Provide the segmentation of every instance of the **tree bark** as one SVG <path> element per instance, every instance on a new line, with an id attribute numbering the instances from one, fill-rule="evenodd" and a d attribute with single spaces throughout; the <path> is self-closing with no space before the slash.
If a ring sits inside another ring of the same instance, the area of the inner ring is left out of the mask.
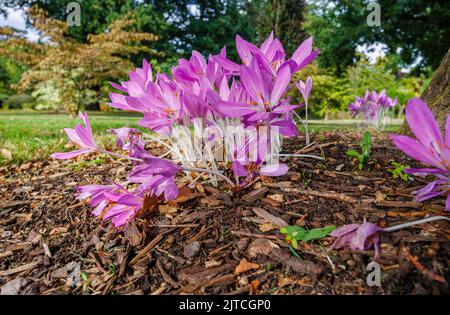
<path id="1" fill-rule="evenodd" d="M 430 83 L 420 98 L 428 105 L 434 114 L 442 128 L 443 128 L 447 117 L 450 113 L 450 48 L 444 57 L 438 69 L 434 73 Z M 406 121 L 405 121 L 401 129 L 400 133 L 409 133 L 410 131 Z"/>

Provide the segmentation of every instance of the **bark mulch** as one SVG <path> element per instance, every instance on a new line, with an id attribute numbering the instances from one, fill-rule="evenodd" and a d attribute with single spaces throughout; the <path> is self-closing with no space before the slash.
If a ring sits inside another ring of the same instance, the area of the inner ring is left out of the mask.
<path id="1" fill-rule="evenodd" d="M 300 243 L 295 255 L 278 230 L 280 226 L 287 224 L 313 228 L 362 222 L 366 220 L 385 227 L 433 215 L 444 215 L 444 198 L 438 198 L 422 203 L 414 202 L 411 193 L 428 181 L 417 178 L 409 182 L 393 178 L 387 169 L 393 169 L 392 161 L 418 166 L 394 148 L 386 135 L 375 136 L 371 161 L 363 171 L 358 171 L 357 164 L 344 156 L 347 149 L 357 147 L 361 137 L 358 133 L 326 132 L 313 137 L 315 144 L 301 152 L 305 139 L 299 138 L 285 143 L 285 152 L 307 153 L 325 156 L 325 161 L 289 158 L 290 173 L 280 178 L 259 178 L 248 188 L 238 191 L 222 187 L 215 188 L 199 183 L 192 189 L 184 187 L 178 200 L 167 205 L 155 204 L 124 230 L 118 230 L 95 220 L 88 205 L 75 199 L 75 186 L 124 179 L 130 166 L 124 161 L 107 160 L 97 165 L 95 156 L 90 157 L 91 162 L 63 162 L 51 160 L 32 162 L 0 168 L 0 285 L 2 294 L 284 294 L 448 294 L 449 269 L 450 225 L 447 221 L 435 221 L 381 236 L 381 287 L 368 287 L 366 266 L 373 260 L 373 251 L 328 250 L 334 238 L 328 237 L 308 243 Z"/>

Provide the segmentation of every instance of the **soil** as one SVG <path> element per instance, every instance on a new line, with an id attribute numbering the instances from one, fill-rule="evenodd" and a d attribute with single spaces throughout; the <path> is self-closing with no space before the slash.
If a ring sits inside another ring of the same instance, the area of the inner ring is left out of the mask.
<path id="1" fill-rule="evenodd" d="M 371 161 L 360 172 L 356 161 L 350 161 L 344 153 L 350 148 L 357 149 L 362 137 L 358 133 L 324 132 L 313 136 L 314 144 L 302 152 L 326 157 L 324 161 L 302 158 L 289 158 L 290 173 L 279 178 L 257 178 L 249 187 L 233 191 L 224 185 L 214 188 L 200 182 L 191 190 L 184 186 L 177 202 L 152 205 L 125 229 L 116 229 L 95 219 L 88 204 L 75 198 L 75 186 L 124 179 L 130 167 L 125 161 L 108 159 L 103 164 L 46 160 L 0 168 L 0 285 L 2 294 L 288 294 L 448 294 L 449 270 L 450 222 L 436 221 L 381 235 L 381 286 L 370 286 L 365 282 L 368 275 L 367 265 L 374 260 L 374 251 L 330 250 L 332 236 L 300 244 L 295 254 L 278 228 L 285 223 L 299 225 L 308 229 L 368 221 L 386 227 L 434 215 L 444 215 L 444 198 L 436 198 L 423 203 L 414 202 L 412 192 L 427 183 L 429 179 L 417 178 L 408 182 L 391 177 L 392 161 L 419 166 L 396 149 L 385 135 L 375 135 Z M 303 137 L 285 143 L 284 152 L 298 152 L 305 146 Z"/>

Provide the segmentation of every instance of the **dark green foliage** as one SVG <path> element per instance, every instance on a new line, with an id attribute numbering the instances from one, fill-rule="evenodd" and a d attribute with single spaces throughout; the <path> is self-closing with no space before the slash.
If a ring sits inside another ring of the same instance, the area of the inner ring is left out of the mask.
<path id="1" fill-rule="evenodd" d="M 247 1 L 246 9 L 249 15 L 251 24 L 257 38 L 257 42 L 262 43 L 269 35 L 272 30 L 276 36 L 282 42 L 288 55 L 291 55 L 303 40 L 307 37 L 304 25 L 304 18 L 306 10 L 306 0 L 253 0 Z"/>
<path id="2" fill-rule="evenodd" d="M 372 11 L 367 10 L 367 4 L 371 1 L 363 0 L 342 1 L 338 0 L 319 0 L 314 2 L 308 21 L 307 29 L 313 36 L 321 50 L 319 61 L 322 67 L 334 67 L 338 73 L 344 71 L 345 67 L 353 64 L 358 59 L 355 53 L 356 47 L 360 44 L 367 44 L 382 43 L 387 45 L 389 55 L 398 55 L 396 67 L 410 65 L 420 59 L 418 67 L 422 70 L 428 66 L 435 69 L 439 66 L 440 62 L 447 51 L 450 40 L 450 1 L 444 0 L 425 1 L 421 0 L 378 0 L 381 10 L 381 27 L 369 27 L 366 22 L 368 14 Z"/>

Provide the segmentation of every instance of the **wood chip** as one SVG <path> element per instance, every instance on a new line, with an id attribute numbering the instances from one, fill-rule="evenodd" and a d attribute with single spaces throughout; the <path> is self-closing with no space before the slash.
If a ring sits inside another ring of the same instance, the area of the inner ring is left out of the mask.
<path id="1" fill-rule="evenodd" d="M 0 206 L 0 210 L 5 209 L 6 209 L 19 206 L 29 205 L 32 202 L 27 200 L 28 201 L 8 201 L 2 202 Z"/>
<path id="2" fill-rule="evenodd" d="M 269 188 L 267 187 L 261 187 L 261 188 L 254 190 L 251 192 L 247 194 L 242 197 L 242 200 L 249 203 L 253 202 L 259 199 L 266 194 L 269 190 Z"/>
<path id="3" fill-rule="evenodd" d="M 0 276 L 6 276 L 22 272 L 27 270 L 31 270 L 37 267 L 41 262 L 42 261 L 35 261 L 37 262 L 32 262 L 21 266 L 6 270 L 2 271 L 0 271 Z"/>
<path id="4" fill-rule="evenodd" d="M 124 232 L 125 236 L 129 242 L 132 247 L 136 247 L 136 246 L 140 245 L 140 244 L 142 240 L 142 236 L 138 229 L 134 223 L 132 223 L 128 225 Z"/>
<path id="5" fill-rule="evenodd" d="M 142 258 L 153 248 L 163 239 L 163 234 L 158 234 L 144 249 L 140 251 L 138 255 L 137 255 L 130 261 L 129 266 L 133 266 L 135 264 Z"/>
<path id="6" fill-rule="evenodd" d="M 286 188 L 282 190 L 289 193 L 293 193 L 302 195 L 319 197 L 327 199 L 335 200 L 343 202 L 351 203 L 352 204 L 357 203 L 357 199 L 346 195 L 341 193 L 329 192 L 316 191 L 308 189 L 307 190 L 303 189 L 295 188 Z"/>
<path id="7" fill-rule="evenodd" d="M 252 209 L 255 214 L 265 219 L 269 222 L 271 223 L 278 228 L 281 228 L 289 225 L 288 223 L 281 218 L 273 215 L 267 211 L 261 208 L 255 207 L 252 208 Z"/>
<path id="8" fill-rule="evenodd" d="M 275 259 L 285 265 L 290 267 L 297 272 L 304 273 L 311 276 L 316 276 L 322 273 L 324 271 L 321 267 L 310 261 L 305 260 L 301 260 L 287 253 L 277 245 L 271 241 L 267 239 L 255 239 L 249 246 L 247 252 L 250 257 L 256 257 L 260 255 L 264 255 Z"/>
<path id="9" fill-rule="evenodd" d="M 0 253 L 0 259 L 3 258 L 10 256 L 14 255 L 13 254 L 13 251 L 7 250 L 9 251 L 7 251 Z"/>

